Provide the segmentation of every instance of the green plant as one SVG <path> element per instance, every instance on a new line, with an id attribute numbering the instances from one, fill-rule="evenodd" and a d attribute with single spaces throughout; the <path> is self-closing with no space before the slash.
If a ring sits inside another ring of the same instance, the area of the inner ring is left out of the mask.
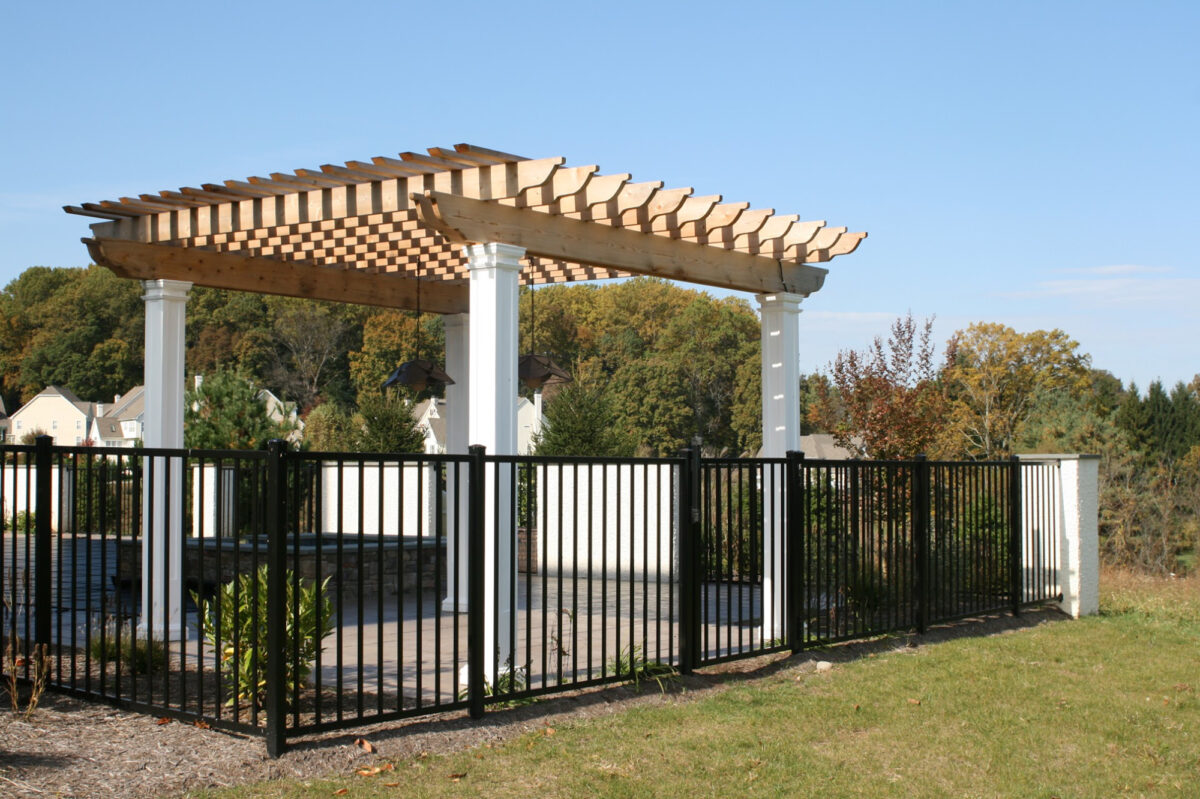
<path id="1" fill-rule="evenodd" d="M 4 514 L 0 514 L 0 532 L 7 530 L 11 520 L 13 532 L 19 532 L 33 534 L 36 530 L 36 514 L 32 511 L 17 511 L 12 518 Z"/>
<path id="2" fill-rule="evenodd" d="M 608 662 L 608 670 L 619 676 L 626 677 L 639 691 L 642 682 L 654 680 L 661 692 L 665 693 L 667 685 L 677 683 L 678 671 L 669 664 L 659 661 L 646 661 L 641 645 L 631 645 L 621 650 L 615 659 Z"/>
<path id="3" fill-rule="evenodd" d="M 510 656 L 506 661 L 503 668 L 496 677 L 494 684 L 485 678 L 484 683 L 484 696 L 500 696 L 523 692 L 527 686 L 526 669 L 515 667 Z M 532 702 L 533 698 L 512 699 L 498 703 L 497 707 L 511 707 Z M 466 700 L 469 696 L 469 690 L 468 686 L 462 686 L 458 693 L 458 700 Z"/>
<path id="4" fill-rule="evenodd" d="M 260 708 L 265 700 L 267 668 L 274 654 L 268 649 L 267 600 L 268 569 L 264 564 L 256 572 L 239 575 L 236 579 L 219 587 L 215 599 L 207 602 L 192 594 L 200 611 L 201 632 L 208 643 L 219 652 L 230 697 L 226 704 L 246 702 Z M 284 688 L 286 696 L 293 697 L 311 673 L 311 663 L 322 649 L 321 642 L 332 630 L 332 604 L 327 594 L 328 577 L 318 585 L 311 580 L 297 581 L 291 570 L 285 574 L 286 592 L 284 643 Z"/>
<path id="5" fill-rule="evenodd" d="M 138 638 L 132 630 L 122 631 L 119 627 L 109 626 L 102 637 L 98 631 L 94 633 L 88 648 L 89 655 L 94 660 L 114 662 L 132 674 L 140 675 L 153 673 L 165 667 L 167 660 L 166 645 L 151 638 Z"/>

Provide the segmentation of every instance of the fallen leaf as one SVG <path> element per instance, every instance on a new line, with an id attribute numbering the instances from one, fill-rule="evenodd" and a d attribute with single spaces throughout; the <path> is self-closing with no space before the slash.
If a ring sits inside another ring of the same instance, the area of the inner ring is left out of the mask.
<path id="1" fill-rule="evenodd" d="M 201 729 L 210 729 L 210 725 L 202 719 L 198 719 L 193 722 L 194 726 Z"/>
<path id="2" fill-rule="evenodd" d="M 456 783 L 467 776 L 467 772 L 460 773 L 453 773 L 448 776 L 451 781 Z"/>
<path id="3" fill-rule="evenodd" d="M 375 753 L 376 750 L 373 744 L 363 738 L 356 738 L 353 743 L 362 749 L 367 753 Z"/>
<path id="4" fill-rule="evenodd" d="M 556 732 L 555 728 L 551 727 L 546 727 L 544 730 L 544 735 L 548 737 L 553 736 Z"/>
<path id="5" fill-rule="evenodd" d="M 169 717 L 162 717 L 156 720 L 156 724 L 160 726 L 165 725 L 171 723 L 172 719 Z"/>
<path id="6" fill-rule="evenodd" d="M 348 788 L 342 788 L 333 792 L 333 795 L 343 795 L 348 793 Z"/>
<path id="7" fill-rule="evenodd" d="M 861 710 L 860 709 L 860 705 L 859 704 L 855 704 L 854 706 L 854 710 L 857 711 Z"/>
<path id="8" fill-rule="evenodd" d="M 921 699 L 910 698 L 907 700 L 909 704 L 914 705 L 921 705 Z"/>
<path id="9" fill-rule="evenodd" d="M 397 787 L 401 784 L 398 782 L 389 782 L 385 783 L 382 783 L 384 787 Z"/>
<path id="10" fill-rule="evenodd" d="M 361 776 L 366 777 L 375 776 L 382 772 L 392 770 L 392 764 L 385 764 L 382 765 L 358 769 L 356 773 Z"/>

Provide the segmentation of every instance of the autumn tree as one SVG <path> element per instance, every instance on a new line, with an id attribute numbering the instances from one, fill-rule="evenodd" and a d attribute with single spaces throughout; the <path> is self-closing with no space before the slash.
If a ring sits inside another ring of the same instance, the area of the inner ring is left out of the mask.
<path id="1" fill-rule="evenodd" d="M 952 356 L 943 374 L 943 381 L 953 408 L 942 452 L 981 459 L 995 459 L 1011 454 L 1017 432 L 1030 415 L 1039 394 L 1051 391 L 1065 391 L 1075 397 L 1084 393 L 1089 385 L 1090 356 L 1078 352 L 1078 344 L 1060 330 L 1019 333 L 1007 326 L 994 323 L 976 323 L 956 333 L 951 346 Z"/>
<path id="2" fill-rule="evenodd" d="M 349 353 L 349 378 L 358 398 L 380 394 L 382 384 L 398 365 L 418 357 L 418 343 L 421 356 L 440 363 L 445 349 L 444 329 L 441 316 L 437 314 L 423 314 L 419 320 L 420 331 L 418 336 L 418 317 L 412 312 L 387 310 L 371 314 L 363 323 L 361 348 Z"/>
<path id="3" fill-rule="evenodd" d="M 346 312 L 345 306 L 291 298 L 271 298 L 273 356 L 268 373 L 268 382 L 304 410 L 312 407 L 322 396 L 332 395 L 336 398 L 348 398 L 349 386 L 346 380 L 339 380 L 339 370 L 344 375 L 346 354 L 353 342 L 354 319 Z"/>
<path id="4" fill-rule="evenodd" d="M 859 456 L 880 459 L 908 458 L 928 451 L 936 440 L 945 416 L 946 403 L 939 385 L 932 334 L 932 319 L 926 320 L 919 331 L 911 313 L 893 322 L 886 344 L 879 336 L 866 351 L 840 351 L 833 364 L 831 384 L 817 384 L 815 401 L 809 415 L 830 421 L 835 442 Z"/>

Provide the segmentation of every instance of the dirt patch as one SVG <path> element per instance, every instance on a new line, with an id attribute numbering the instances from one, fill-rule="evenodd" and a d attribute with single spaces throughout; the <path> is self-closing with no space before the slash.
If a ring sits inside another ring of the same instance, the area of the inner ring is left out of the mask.
<path id="1" fill-rule="evenodd" d="M 872 654 L 900 649 L 915 652 L 931 644 L 959 637 L 993 635 L 1065 618 L 1054 610 L 1035 610 L 1016 617 L 998 615 L 937 626 L 923 636 L 904 634 L 828 647 L 791 657 L 777 655 L 726 663 L 681 679 L 665 694 L 652 682 L 637 690 L 623 686 L 577 691 L 514 708 L 490 710 L 483 720 L 473 721 L 462 712 L 371 726 L 290 741 L 290 750 L 277 760 L 268 759 L 262 739 L 241 737 L 171 721 L 48 694 L 30 721 L 0 710 L 0 796 L 134 799 L 178 795 L 198 789 L 264 781 L 284 777 L 304 779 L 351 772 L 374 762 L 400 761 L 426 753 L 441 754 L 503 741 L 543 727 L 617 713 L 637 704 L 684 702 L 747 681 L 763 680 L 784 671 L 814 668 L 816 661 L 849 662 Z M 370 755 L 353 743 L 359 737 L 371 742 L 376 752 Z"/>

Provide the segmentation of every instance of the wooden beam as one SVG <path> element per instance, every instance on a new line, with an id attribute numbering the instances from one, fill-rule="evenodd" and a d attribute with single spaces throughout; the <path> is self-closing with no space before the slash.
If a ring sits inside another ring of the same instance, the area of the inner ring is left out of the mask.
<path id="1" fill-rule="evenodd" d="M 418 280 L 396 274 L 362 274 L 354 270 L 343 270 L 299 262 L 173 246 L 149 244 L 117 239 L 83 238 L 95 263 L 105 266 L 121 277 L 144 280 L 157 279 L 181 280 L 208 287 L 402 309 L 416 309 Z M 419 281 L 421 310 L 444 314 L 465 313 L 469 307 L 468 287 L 433 281 Z"/>
<path id="2" fill-rule="evenodd" d="M 577 220 L 434 191 L 410 196 L 424 225 L 440 232 L 452 241 L 463 243 L 501 242 L 524 247 L 531 255 L 599 267 L 757 293 L 787 292 L 807 295 L 819 290 L 828 271 L 822 268 L 770 259 L 714 247 Z"/>

